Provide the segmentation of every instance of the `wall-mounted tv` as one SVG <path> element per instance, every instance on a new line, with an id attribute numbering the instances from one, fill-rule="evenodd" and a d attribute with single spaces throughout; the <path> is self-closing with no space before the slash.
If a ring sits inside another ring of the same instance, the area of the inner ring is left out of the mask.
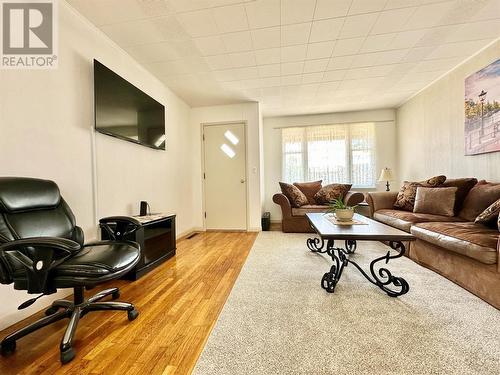
<path id="1" fill-rule="evenodd" d="M 160 103 L 152 98 L 96 60 L 94 60 L 94 80 L 95 128 L 97 132 L 153 148 L 165 150 L 166 137 L 165 132 L 165 107 Z"/>

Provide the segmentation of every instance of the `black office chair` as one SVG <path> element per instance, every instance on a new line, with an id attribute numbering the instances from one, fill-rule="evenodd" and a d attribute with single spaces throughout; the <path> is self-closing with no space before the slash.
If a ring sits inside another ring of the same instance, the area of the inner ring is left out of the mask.
<path id="1" fill-rule="evenodd" d="M 122 302 L 99 302 L 105 297 L 119 298 L 119 288 L 105 289 L 85 301 L 84 291 L 104 282 L 118 278 L 130 271 L 138 262 L 140 255 L 140 246 L 136 243 L 122 239 L 137 230 L 141 223 L 131 217 L 111 217 L 100 220 L 100 224 L 108 233 L 112 241 L 103 241 L 84 245 L 84 237 L 82 229 L 75 224 L 75 218 L 69 207 L 61 196 L 57 185 L 52 181 L 29 178 L 0 177 L 0 284 L 13 284 L 16 290 L 26 290 L 31 294 L 43 294 L 22 304 L 19 309 L 28 307 L 43 295 L 55 293 L 57 289 L 74 288 L 74 301 L 56 300 L 46 312 L 46 317 L 7 336 L 1 343 L 1 351 L 4 356 L 16 350 L 16 341 L 34 331 L 64 318 L 70 319 L 60 345 L 60 357 L 62 363 L 67 363 L 75 357 L 75 352 L 72 346 L 79 319 L 89 312 L 101 310 L 120 310 L 127 311 L 129 321 L 133 320 L 139 315 L 133 304 Z"/>

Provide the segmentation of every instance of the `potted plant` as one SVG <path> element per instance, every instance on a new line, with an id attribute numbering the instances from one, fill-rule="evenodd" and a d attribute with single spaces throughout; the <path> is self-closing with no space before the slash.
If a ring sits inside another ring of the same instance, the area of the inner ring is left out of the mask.
<path id="1" fill-rule="evenodd" d="M 333 213 L 337 219 L 337 220 L 342 221 L 352 221 L 356 206 L 350 206 L 346 205 L 342 198 L 332 200 L 329 204 L 329 208 L 328 212 Z"/>

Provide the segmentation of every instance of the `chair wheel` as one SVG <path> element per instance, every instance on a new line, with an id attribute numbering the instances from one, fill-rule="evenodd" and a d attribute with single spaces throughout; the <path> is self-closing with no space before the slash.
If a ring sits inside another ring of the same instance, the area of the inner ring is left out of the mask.
<path id="1" fill-rule="evenodd" d="M 16 350 L 16 341 L 3 341 L 1 344 L 1 354 L 4 356 L 11 354 Z"/>
<path id="2" fill-rule="evenodd" d="M 120 298 L 120 293 L 121 292 L 117 291 L 113 293 L 112 294 L 112 299 L 115 300 Z"/>
<path id="3" fill-rule="evenodd" d="M 128 320 L 131 321 L 135 320 L 139 314 L 139 313 L 135 308 L 134 310 L 128 311 Z"/>
<path id="4" fill-rule="evenodd" d="M 64 364 L 68 363 L 72 360 L 73 360 L 76 354 L 75 350 L 72 348 L 70 348 L 65 351 L 61 351 L 60 356 L 60 360 L 62 364 Z"/>
<path id="5" fill-rule="evenodd" d="M 45 315 L 48 316 L 55 314 L 57 311 L 58 313 L 59 308 L 57 307 L 51 306 L 53 307 L 49 307 L 45 312 Z"/>

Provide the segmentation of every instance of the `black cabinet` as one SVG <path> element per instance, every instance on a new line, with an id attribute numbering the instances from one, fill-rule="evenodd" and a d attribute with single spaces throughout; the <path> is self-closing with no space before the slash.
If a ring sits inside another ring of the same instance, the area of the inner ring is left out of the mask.
<path id="1" fill-rule="evenodd" d="M 141 222 L 141 227 L 134 233 L 126 237 L 126 239 L 139 243 L 141 247 L 141 258 L 135 268 L 124 277 L 128 279 L 136 280 L 171 257 L 175 255 L 176 249 L 176 244 L 175 215 L 152 215 L 148 216 L 139 216 L 134 217 Z M 101 235 L 103 240 L 109 239 L 105 231 L 101 231 Z"/>

